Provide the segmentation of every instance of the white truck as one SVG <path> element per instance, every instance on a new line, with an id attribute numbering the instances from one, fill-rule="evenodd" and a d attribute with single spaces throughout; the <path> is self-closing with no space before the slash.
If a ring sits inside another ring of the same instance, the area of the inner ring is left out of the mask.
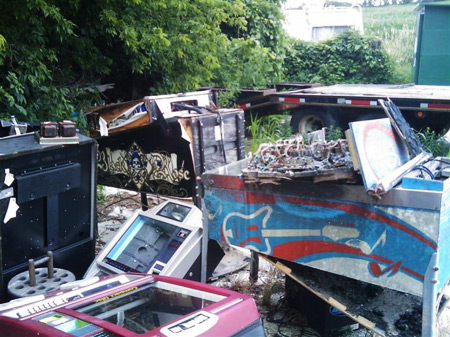
<path id="1" fill-rule="evenodd" d="M 363 1 L 346 1 L 347 4 L 354 3 L 351 5 L 346 5 L 338 6 L 330 5 L 324 0 L 309 1 L 301 0 L 287 0 L 283 7 L 283 13 L 285 17 L 284 28 L 288 35 L 294 38 L 306 41 L 320 41 L 328 39 L 338 34 L 351 29 L 364 33 L 362 10 L 360 3 Z"/>

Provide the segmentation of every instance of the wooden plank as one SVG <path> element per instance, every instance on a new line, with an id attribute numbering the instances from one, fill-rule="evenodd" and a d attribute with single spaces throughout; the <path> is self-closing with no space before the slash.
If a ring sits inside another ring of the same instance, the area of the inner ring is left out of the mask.
<path id="1" fill-rule="evenodd" d="M 281 172 L 264 172 L 252 170 L 243 170 L 243 174 L 246 183 L 253 182 L 258 182 L 263 183 L 263 181 L 274 182 L 278 182 L 282 180 L 288 180 L 306 178 L 312 178 L 313 182 L 316 183 L 327 181 L 348 180 L 353 182 L 356 178 L 356 173 L 352 170 L 345 167 L 339 167 L 339 168 L 316 170 L 295 171 Z"/>
<path id="2" fill-rule="evenodd" d="M 89 121 L 88 126 L 91 137 L 100 137 L 100 130 L 91 128 L 94 126 L 98 126 L 100 117 L 107 123 L 109 123 L 123 113 L 130 109 L 139 104 L 144 103 L 144 100 L 137 100 L 135 101 L 125 102 L 111 105 L 94 107 L 89 109 L 86 115 Z M 134 121 L 130 122 L 123 121 L 127 123 L 122 126 L 109 128 L 107 133 L 111 134 L 120 132 L 140 127 L 151 124 L 152 120 L 150 118 L 149 112 L 148 112 L 140 118 Z"/>
<path id="3" fill-rule="evenodd" d="M 101 106 L 92 107 L 87 109 L 87 115 L 93 114 L 97 114 L 101 116 L 107 121 L 109 121 L 113 119 L 119 115 L 124 111 L 140 103 L 145 102 L 143 101 L 145 100 L 141 99 L 140 100 L 130 101 L 120 103 Z"/>
<path id="4" fill-rule="evenodd" d="M 308 285 L 302 280 L 301 276 L 292 271 L 292 269 L 287 266 L 283 263 L 275 258 L 259 253 L 258 255 L 263 258 L 282 272 L 312 293 L 347 316 L 367 329 L 371 331 L 377 336 L 385 336 L 385 332 L 377 327 L 375 323 L 366 318 L 359 315 L 352 314 L 347 308 L 348 306 L 340 302 L 334 298 L 326 295 L 322 293 L 320 289 L 314 289 Z M 332 274 L 329 275 L 332 277 Z"/>
<path id="5" fill-rule="evenodd" d="M 352 180 L 352 181 L 356 180 L 356 176 L 354 171 L 346 168 L 337 168 L 339 169 L 334 169 L 331 173 L 321 174 L 321 171 L 319 171 L 319 175 L 315 177 L 314 177 L 313 181 L 316 183 L 326 181 L 347 180 Z"/>
<path id="6" fill-rule="evenodd" d="M 352 159 L 353 167 L 355 171 L 359 171 L 360 169 L 360 164 L 356 149 L 356 147 L 350 129 L 349 129 L 345 131 L 345 136 L 347 140 L 350 154 Z"/>

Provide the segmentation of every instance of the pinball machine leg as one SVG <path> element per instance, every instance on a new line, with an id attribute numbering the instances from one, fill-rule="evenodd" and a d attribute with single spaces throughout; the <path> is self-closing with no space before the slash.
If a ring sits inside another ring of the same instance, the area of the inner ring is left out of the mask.
<path id="1" fill-rule="evenodd" d="M 257 282 L 258 278 L 259 264 L 259 256 L 257 252 L 253 251 L 251 251 L 250 270 L 250 282 L 255 283 L 253 282 Z"/>
<path id="2" fill-rule="evenodd" d="M 201 281 L 202 283 L 206 283 L 207 279 L 207 259 L 208 259 L 207 255 L 208 247 L 209 233 L 209 229 L 208 214 L 205 205 L 203 197 L 201 200 L 201 208 L 203 216 L 203 227 L 202 238 L 201 261 Z"/>
<path id="3" fill-rule="evenodd" d="M 424 281 L 423 299 L 422 312 L 422 337 L 433 337 L 437 336 L 436 325 L 437 327 L 437 294 L 438 272 L 439 255 L 436 251 L 432 256 L 429 263 L 425 276 Z"/>
<path id="4" fill-rule="evenodd" d="M 141 197 L 142 210 L 144 211 L 148 210 L 148 205 L 147 194 L 143 192 L 140 193 Z"/>

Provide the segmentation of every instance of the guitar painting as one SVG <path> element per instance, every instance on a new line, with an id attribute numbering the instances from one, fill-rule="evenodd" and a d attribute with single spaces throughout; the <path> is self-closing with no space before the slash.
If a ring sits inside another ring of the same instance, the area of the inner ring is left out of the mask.
<path id="1" fill-rule="evenodd" d="M 255 195 L 247 193 L 242 204 L 211 191 L 206 198 L 206 205 L 210 215 L 209 221 L 212 238 L 233 245 L 253 250 L 287 260 L 333 271 L 345 275 L 350 272 L 348 266 L 358 273 L 365 273 L 363 279 L 376 284 L 386 282 L 381 280 L 389 279 L 408 280 L 412 288 L 411 293 L 420 292 L 428 262 L 427 255 L 436 251 L 436 242 L 401 220 L 373 206 L 348 202 L 328 200 L 318 200 L 295 197 Z M 395 244 L 400 241 L 403 245 Z"/>

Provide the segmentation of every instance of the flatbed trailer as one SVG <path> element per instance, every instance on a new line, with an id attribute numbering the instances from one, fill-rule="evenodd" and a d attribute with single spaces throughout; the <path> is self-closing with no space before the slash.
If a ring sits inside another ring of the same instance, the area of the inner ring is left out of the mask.
<path id="1" fill-rule="evenodd" d="M 247 183 L 242 173 L 247 164 L 246 159 L 202 174 L 205 208 L 209 225 L 209 237 L 216 240 L 329 273 L 331 279 L 334 274 L 423 298 L 422 323 L 422 336 L 435 336 L 437 306 L 444 288 L 450 278 L 450 188 L 447 180 L 440 182 L 432 190 L 405 188 L 397 185 L 380 199 L 369 197 L 362 185 L 332 182 L 318 183 L 302 180 L 283 180 L 275 184 Z"/>
<path id="2" fill-rule="evenodd" d="M 323 127 L 336 126 L 347 130 L 349 122 L 354 121 L 365 120 L 385 117 L 384 111 L 377 100 L 390 98 L 400 109 L 411 126 L 417 130 L 429 127 L 438 131 L 450 128 L 450 91 L 448 86 L 429 86 L 408 84 L 404 85 L 342 84 L 330 86 L 317 86 L 306 89 L 287 91 L 278 91 L 274 93 L 252 97 L 245 101 L 241 101 L 239 106 L 248 114 L 253 113 L 260 115 L 266 115 L 288 111 L 291 116 L 291 124 L 294 130 L 303 134 Z"/>

